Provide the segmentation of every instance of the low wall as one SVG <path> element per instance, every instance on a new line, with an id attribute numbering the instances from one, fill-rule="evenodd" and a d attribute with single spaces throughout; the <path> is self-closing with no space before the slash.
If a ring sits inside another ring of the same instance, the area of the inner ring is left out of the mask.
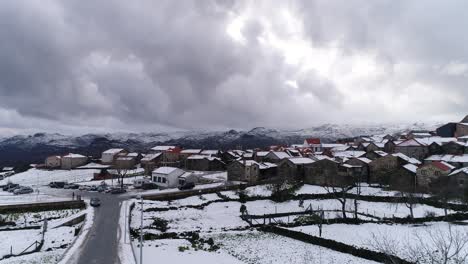
<path id="1" fill-rule="evenodd" d="M 71 201 L 49 202 L 44 203 L 40 203 L 20 204 L 4 205 L 0 206 L 0 214 L 9 213 L 34 212 L 43 211 L 57 210 L 70 209 L 81 209 L 85 208 L 85 202 L 82 200 L 73 200 Z"/>
<path id="2" fill-rule="evenodd" d="M 319 237 L 313 236 L 299 232 L 272 226 L 268 226 L 270 227 L 261 228 L 262 231 L 268 232 L 298 240 L 304 242 L 316 245 L 334 250 L 340 252 L 353 255 L 354 256 L 369 260 L 385 263 L 411 264 L 412 263 L 398 257 L 370 250 L 349 245 L 339 242 Z"/>
<path id="3" fill-rule="evenodd" d="M 207 188 L 203 189 L 187 190 L 174 192 L 160 193 L 156 194 L 142 195 L 143 199 L 150 200 L 172 200 L 181 199 L 196 195 L 200 195 L 205 194 L 214 193 L 222 191 L 226 191 L 237 190 L 242 189 L 247 187 L 249 185 L 243 184 L 239 184 L 237 185 L 223 186 Z"/>

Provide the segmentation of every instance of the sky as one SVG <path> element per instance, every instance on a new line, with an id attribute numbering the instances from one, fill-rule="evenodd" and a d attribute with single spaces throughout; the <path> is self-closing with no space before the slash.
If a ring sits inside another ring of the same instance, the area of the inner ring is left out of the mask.
<path id="1" fill-rule="evenodd" d="M 96 0 L 92 1 L 72 0 L 0 0 L 0 135 L 39 131 L 70 133 L 129 131 L 140 132 L 200 129 L 250 128 L 260 126 L 279 128 L 305 128 L 326 123 L 346 124 L 457 121 L 467 114 L 468 84 L 468 1 L 336 0 L 247 1 L 225 0 L 183 1 L 161 0 Z"/>

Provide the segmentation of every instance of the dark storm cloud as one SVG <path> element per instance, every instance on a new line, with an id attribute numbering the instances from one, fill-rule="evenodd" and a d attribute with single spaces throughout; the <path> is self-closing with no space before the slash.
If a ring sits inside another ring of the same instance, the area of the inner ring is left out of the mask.
<path id="1" fill-rule="evenodd" d="M 269 2 L 217 1 L 111 1 L 45 1 L 0 1 L 0 110 L 6 118 L 0 122 L 0 126 L 18 129 L 48 123 L 51 130 L 60 123 L 65 127 L 103 127 L 109 130 L 152 127 L 198 128 L 245 127 L 264 125 L 285 127 L 290 126 L 306 126 L 316 122 L 337 122 L 346 120 L 346 113 L 352 116 L 357 108 L 362 113 L 369 109 L 370 102 L 355 104 L 345 103 L 347 99 L 346 91 L 356 87 L 338 87 L 337 81 L 317 73 L 314 69 L 302 70 L 299 66 L 287 63 L 283 52 L 262 43 L 262 39 L 273 30 L 279 36 L 288 36 L 283 21 L 277 19 L 281 10 L 287 7 L 305 27 L 305 37 L 315 47 L 337 46 L 341 56 L 358 53 L 374 52 L 380 67 L 385 67 L 385 77 L 376 78 L 375 83 L 395 90 L 395 94 L 408 89 L 415 82 L 438 89 L 445 89 L 466 99 L 467 94 L 463 89 L 467 76 L 459 73 L 468 59 L 468 36 L 462 32 L 467 25 L 463 7 L 428 1 L 423 9 L 416 2 L 384 1 L 295 1 L 279 6 Z M 255 14 L 247 18 L 241 30 L 245 42 L 239 43 L 227 34 L 226 30 L 231 21 L 249 10 Z M 445 114 L 464 111 L 463 105 L 445 98 L 433 112 L 441 111 Z M 307 117 L 325 109 L 328 114 L 310 121 Z M 411 73 L 401 72 L 400 64 L 410 65 Z M 380 89 L 368 84 L 360 88 L 370 92 Z M 285 84 L 291 80 L 296 81 L 297 87 Z M 270 27 L 264 20 L 271 20 Z"/>

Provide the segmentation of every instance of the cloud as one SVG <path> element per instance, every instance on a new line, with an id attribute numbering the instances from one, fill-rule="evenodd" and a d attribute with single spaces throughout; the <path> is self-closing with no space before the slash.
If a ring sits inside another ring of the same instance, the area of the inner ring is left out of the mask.
<path id="1" fill-rule="evenodd" d="M 325 122 L 340 122 L 429 120 L 464 115 L 463 103 L 468 96 L 465 91 L 468 38 L 461 30 L 467 23 L 463 16 L 466 9 L 429 0 L 424 11 L 413 3 L 394 1 L 292 1 L 273 4 L 269 1 L 141 1 L 137 3 L 121 0 L 114 0 L 111 5 L 106 1 L 69 1 L 46 0 L 28 2 L 0 1 L 0 37 L 0 110 L 17 118 L 0 120 L 0 126 L 9 131 L 30 129 L 70 131 L 105 130 L 136 130 L 211 128 L 248 128 L 254 126 L 303 127 Z"/>

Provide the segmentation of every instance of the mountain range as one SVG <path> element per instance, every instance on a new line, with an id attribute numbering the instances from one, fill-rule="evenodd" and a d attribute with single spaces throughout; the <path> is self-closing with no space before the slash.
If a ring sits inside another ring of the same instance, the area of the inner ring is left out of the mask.
<path id="1" fill-rule="evenodd" d="M 319 137 L 325 142 L 330 142 L 342 138 L 350 138 L 365 135 L 394 134 L 411 130 L 427 129 L 432 130 L 436 128 L 436 124 L 415 123 L 413 124 L 379 125 L 367 125 L 363 126 L 327 124 L 306 129 L 290 130 L 281 130 L 269 128 L 259 127 L 246 131 L 237 130 L 217 131 L 186 131 L 151 133 L 124 133 L 88 134 L 76 136 L 64 135 L 56 133 L 37 133 L 33 135 L 19 135 L 0 139 L 0 166 L 14 166 L 32 163 L 42 163 L 48 155 L 62 155 L 70 152 L 97 157 L 105 150 L 113 147 L 126 148 L 131 151 L 146 152 L 155 145 L 176 145 L 185 148 L 228 149 L 241 148 L 245 149 L 254 148 L 264 148 L 271 145 L 286 144 L 301 144 L 306 137 Z"/>

